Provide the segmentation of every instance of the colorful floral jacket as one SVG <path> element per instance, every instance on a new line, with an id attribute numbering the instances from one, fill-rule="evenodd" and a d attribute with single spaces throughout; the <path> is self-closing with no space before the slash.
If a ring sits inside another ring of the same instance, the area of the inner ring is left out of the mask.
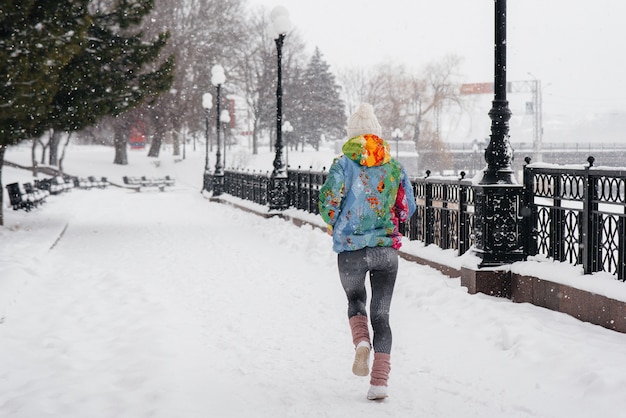
<path id="1" fill-rule="evenodd" d="M 412 187 L 407 175 L 400 163 L 391 158 L 388 143 L 376 135 L 366 134 L 349 139 L 342 148 L 343 155 L 335 159 L 329 171 L 328 178 L 319 191 L 319 211 L 324 221 L 333 229 L 333 250 L 338 253 L 346 251 L 352 251 L 367 247 L 388 246 L 398 249 L 401 245 L 401 235 L 398 229 L 399 222 L 408 220 L 416 208 Z"/>

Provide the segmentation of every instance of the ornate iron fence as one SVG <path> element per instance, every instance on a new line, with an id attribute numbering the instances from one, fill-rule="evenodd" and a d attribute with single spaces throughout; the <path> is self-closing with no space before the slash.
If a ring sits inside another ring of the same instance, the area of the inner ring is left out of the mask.
<path id="1" fill-rule="evenodd" d="M 520 212 L 524 218 L 522 231 L 525 255 L 544 255 L 555 260 L 583 266 L 585 274 L 602 271 L 614 274 L 619 280 L 626 281 L 626 170 L 594 168 L 591 156 L 589 166 L 580 168 L 551 167 L 527 162 L 524 168 L 523 181 L 524 189 Z M 474 191 L 471 180 L 465 179 L 462 171 L 460 178 L 433 177 L 428 170 L 426 177 L 411 180 L 418 208 L 406 224 L 401 225 L 401 232 L 410 239 L 436 245 L 443 249 L 452 249 L 462 256 L 474 243 L 473 235 L 475 212 Z M 327 171 L 288 170 L 288 198 L 290 207 L 318 214 L 318 191 L 327 178 Z M 227 170 L 225 174 L 225 193 L 263 205 L 268 205 L 269 173 L 255 173 Z M 209 174 L 205 181 L 205 187 L 212 184 Z"/>
<path id="2" fill-rule="evenodd" d="M 418 240 L 427 244 L 434 244 L 443 249 L 455 249 L 460 256 L 469 249 L 473 242 L 472 232 L 474 221 L 474 193 L 469 180 L 465 179 L 465 173 L 461 171 L 461 178 L 430 177 L 430 171 L 426 171 L 427 177 L 414 179 L 412 183 L 417 206 L 417 210 L 404 227 L 403 234 L 411 240 Z"/>
<path id="3" fill-rule="evenodd" d="M 326 180 L 327 176 L 327 172 L 317 172 L 310 170 L 307 171 L 298 169 L 298 170 L 288 170 L 288 186 L 289 206 L 298 209 L 304 210 L 311 213 L 319 214 L 318 203 L 319 190 Z"/>
<path id="4" fill-rule="evenodd" d="M 224 192 L 232 196 L 253 202 L 264 206 L 268 204 L 268 198 L 270 174 L 269 172 L 264 173 L 258 172 L 231 170 L 225 170 L 224 179 Z M 209 192 L 213 191 L 214 182 L 212 173 L 205 173 L 203 189 Z"/>
<path id="5" fill-rule="evenodd" d="M 583 266 L 585 274 L 602 271 L 616 275 L 619 280 L 626 281 L 626 198 L 625 194 L 626 170 L 593 168 L 593 157 L 588 158 L 589 165 L 578 169 L 527 164 L 524 169 L 525 209 L 527 215 L 526 242 L 526 254 L 531 255 L 541 254 L 558 261 L 566 261 L 573 264 Z"/>

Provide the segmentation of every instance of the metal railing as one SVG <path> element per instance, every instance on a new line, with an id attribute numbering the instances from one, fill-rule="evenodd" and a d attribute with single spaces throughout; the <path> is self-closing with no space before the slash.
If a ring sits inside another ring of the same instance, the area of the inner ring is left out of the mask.
<path id="1" fill-rule="evenodd" d="M 464 179 L 466 173 L 462 172 L 460 178 L 430 177 L 430 170 L 425 178 L 413 179 L 412 184 L 417 206 L 416 211 L 404 227 L 403 234 L 411 240 L 423 241 L 426 245 L 434 244 L 443 249 L 455 249 L 460 256 L 469 249 L 473 242 L 472 232 L 474 223 L 474 195 L 470 180 Z"/>
<path id="2" fill-rule="evenodd" d="M 268 190 L 270 178 L 270 172 L 263 173 L 259 172 L 247 172 L 232 170 L 225 170 L 224 181 L 224 192 L 233 196 L 262 205 L 268 205 Z"/>
<path id="3" fill-rule="evenodd" d="M 554 167 L 531 163 L 527 157 L 523 177 L 523 197 L 519 213 L 523 216 L 522 238 L 525 256 L 542 255 L 555 260 L 583 266 L 585 274 L 601 271 L 613 274 L 621 281 L 626 280 L 626 170 L 595 168 L 591 156 L 586 167 L 576 168 Z M 407 223 L 401 225 L 401 232 L 410 239 L 436 245 L 443 249 L 453 249 L 460 256 L 474 245 L 474 191 L 472 183 L 462 171 L 460 178 L 431 177 L 428 170 L 426 177 L 411 180 L 418 208 Z M 327 171 L 288 170 L 289 207 L 317 214 L 319 190 L 327 178 Z M 225 174 L 225 193 L 263 205 L 268 203 L 269 173 L 255 173 L 227 170 Z"/>
<path id="4" fill-rule="evenodd" d="M 288 170 L 288 184 L 289 206 L 298 209 L 304 210 L 311 213 L 319 214 L 318 201 L 320 188 L 326 180 L 328 173 L 309 170 L 298 170 Z"/>
<path id="5" fill-rule="evenodd" d="M 527 237 L 526 250 L 528 255 L 540 254 L 558 261 L 565 261 L 577 265 L 582 265 L 585 274 L 602 271 L 616 275 L 619 280 L 626 281 L 626 199 L 625 194 L 626 170 L 593 168 L 593 157 L 588 158 L 589 165 L 578 169 L 572 168 L 568 169 L 526 165 L 524 169 L 524 186 L 526 211 L 528 215 L 525 236 Z"/>

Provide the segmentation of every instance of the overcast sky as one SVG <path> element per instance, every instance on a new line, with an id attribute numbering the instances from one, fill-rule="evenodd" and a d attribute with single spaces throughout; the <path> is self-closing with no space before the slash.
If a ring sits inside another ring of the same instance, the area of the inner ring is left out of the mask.
<path id="1" fill-rule="evenodd" d="M 450 53 L 463 57 L 462 72 L 466 78 L 462 82 L 490 82 L 493 78 L 494 0 L 362 0 L 358 1 L 336 0 L 248 0 L 250 5 L 264 5 L 270 10 L 277 5 L 286 6 L 294 24 L 310 48 L 318 46 L 329 64 L 334 67 L 368 65 L 390 60 L 404 63 L 417 69 Z M 598 0 L 593 2 L 578 0 L 508 0 L 508 81 L 537 79 L 542 81 L 544 112 L 555 114 L 563 112 L 589 114 L 600 112 L 626 112 L 626 2 L 622 0 Z"/>

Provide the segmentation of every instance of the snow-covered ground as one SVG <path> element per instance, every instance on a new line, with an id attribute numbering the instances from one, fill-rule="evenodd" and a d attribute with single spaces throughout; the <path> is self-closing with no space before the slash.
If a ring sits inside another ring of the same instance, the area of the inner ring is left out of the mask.
<path id="1" fill-rule="evenodd" d="M 394 339 L 389 398 L 383 402 L 366 401 L 368 379 L 351 375 L 352 351 L 344 296 L 338 278 L 329 236 L 309 226 L 298 227 L 278 218 L 267 219 L 208 200 L 201 192 L 204 150 L 188 150 L 183 162 L 164 151 L 157 165 L 142 152 L 131 152 L 129 166 L 114 166 L 111 148 L 71 146 L 64 167 L 69 174 L 105 176 L 119 184 L 123 175 L 172 175 L 178 184 L 167 192 L 147 191 L 139 193 L 112 187 L 106 190 L 77 190 L 58 196 L 50 196 L 46 204 L 28 213 L 4 208 L 5 224 L 0 230 L 0 417 L 116 417 L 569 417 L 626 417 L 624 358 L 626 354 L 626 336 L 539 307 L 481 295 L 469 295 L 456 279 L 448 279 L 435 270 L 402 260 L 392 308 Z M 329 154 L 291 153 L 290 160 L 307 166 L 318 160 L 329 166 Z M 5 166 L 2 183 L 32 181 L 28 173 Z M 28 164 L 28 146 L 8 149 L 6 160 Z M 253 168 L 271 167 L 271 153 L 253 159 L 241 152 Z"/>

